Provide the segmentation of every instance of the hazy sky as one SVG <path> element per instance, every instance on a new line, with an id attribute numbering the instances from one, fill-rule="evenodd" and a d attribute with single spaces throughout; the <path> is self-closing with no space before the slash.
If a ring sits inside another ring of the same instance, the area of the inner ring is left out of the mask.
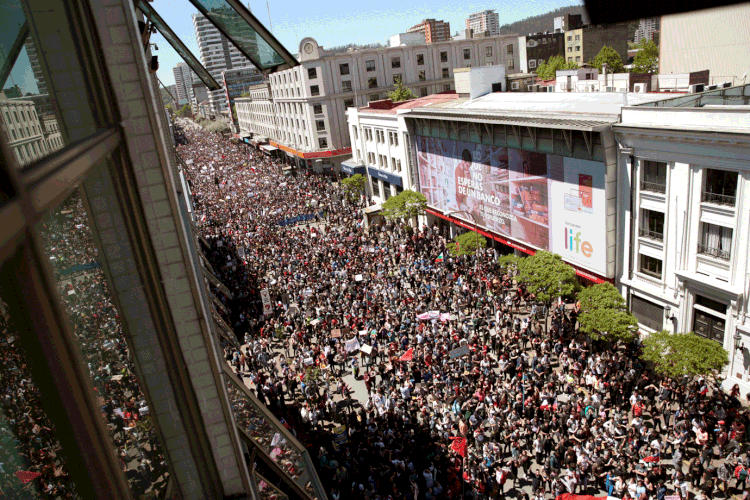
<path id="1" fill-rule="evenodd" d="M 501 25 L 535 15 L 541 14 L 560 7 L 577 4 L 577 0 L 529 0 L 523 3 L 513 2 L 500 3 L 471 1 L 466 3 L 443 0 L 431 2 L 420 1 L 406 3 L 394 0 L 380 0 L 376 2 L 367 2 L 334 0 L 323 2 L 296 0 L 275 1 L 252 0 L 245 3 L 253 13 L 277 38 L 292 54 L 297 55 L 300 40 L 306 37 L 313 37 L 323 48 L 352 43 L 386 43 L 389 36 L 405 31 L 425 18 L 433 18 L 449 22 L 452 34 L 464 28 L 464 23 L 469 14 L 488 9 L 494 9 L 498 12 Z M 198 59 L 199 55 L 191 15 L 197 12 L 187 0 L 155 0 L 151 5 L 156 9 Z M 172 69 L 181 60 L 161 36 L 151 37 L 157 43 L 160 68 L 157 74 L 165 86 L 174 84 Z M 267 4 L 270 9 L 270 26 Z"/>

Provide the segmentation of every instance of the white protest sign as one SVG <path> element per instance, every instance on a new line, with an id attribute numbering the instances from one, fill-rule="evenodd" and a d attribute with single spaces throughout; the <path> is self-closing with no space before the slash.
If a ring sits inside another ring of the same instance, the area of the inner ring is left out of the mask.
<path id="1" fill-rule="evenodd" d="M 355 338 L 347 341 L 346 340 L 345 347 L 346 352 L 352 352 L 360 349 L 360 345 L 358 340 L 359 339 Z"/>
<path id="2" fill-rule="evenodd" d="M 269 292 L 267 288 L 261 289 L 261 296 L 263 305 L 263 309 L 264 315 L 268 315 L 272 313 L 272 310 Z"/>

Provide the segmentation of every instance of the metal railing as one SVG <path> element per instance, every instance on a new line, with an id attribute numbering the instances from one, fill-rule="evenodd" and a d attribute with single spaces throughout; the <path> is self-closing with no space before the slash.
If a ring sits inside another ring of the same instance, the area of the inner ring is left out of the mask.
<path id="1" fill-rule="evenodd" d="M 659 241 L 663 241 L 664 234 L 647 228 L 640 228 L 639 231 L 640 236 L 648 238 Z"/>
<path id="2" fill-rule="evenodd" d="M 641 180 L 640 187 L 642 191 L 646 191 L 659 193 L 664 194 L 666 193 L 666 184 L 664 183 L 653 182 L 644 180 Z"/>
<path id="3" fill-rule="evenodd" d="M 698 254 L 708 255 L 722 260 L 730 260 L 731 256 L 731 252 L 727 251 L 701 244 L 698 244 Z"/>
<path id="4" fill-rule="evenodd" d="M 735 196 L 731 196 L 718 193 L 708 192 L 710 191 L 704 191 L 702 194 L 702 202 L 724 205 L 735 206 Z"/>

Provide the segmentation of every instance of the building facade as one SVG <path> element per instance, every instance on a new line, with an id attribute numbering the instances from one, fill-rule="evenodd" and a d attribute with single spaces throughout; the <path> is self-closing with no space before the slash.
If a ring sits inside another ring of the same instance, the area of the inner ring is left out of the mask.
<path id="1" fill-rule="evenodd" d="M 457 68 L 475 67 L 501 64 L 511 69 L 518 66 L 518 37 L 514 35 L 503 36 L 438 43 L 369 49 L 344 53 L 329 54 L 311 38 L 303 39 L 300 45 L 301 63 L 299 67 L 278 72 L 270 77 L 269 82 L 276 116 L 277 134 L 272 140 L 290 155 L 299 159 L 310 153 L 323 156 L 316 158 L 322 168 L 339 168 L 342 160 L 351 156 L 349 135 L 346 123 L 346 108 L 358 107 L 385 98 L 399 80 L 418 97 L 425 96 L 454 89 L 453 71 Z"/>
<path id="2" fill-rule="evenodd" d="M 443 42 L 449 41 L 451 37 L 450 24 L 441 20 L 429 19 L 425 19 L 420 23 L 408 29 L 407 32 L 412 33 L 416 32 L 423 33 L 427 44 Z"/>
<path id="3" fill-rule="evenodd" d="M 240 136 L 243 137 L 252 134 L 252 140 L 256 145 L 261 142 L 265 142 L 270 138 L 276 138 L 278 134 L 276 130 L 276 116 L 270 88 L 268 83 L 264 83 L 253 86 L 249 90 L 250 97 L 241 97 L 236 99 L 235 103 L 240 131 Z"/>
<path id="4" fill-rule="evenodd" d="M 554 33 L 564 33 L 565 31 L 569 31 L 580 28 L 584 25 L 582 18 L 582 15 L 575 15 L 567 14 L 565 15 L 554 18 L 553 23 L 553 29 Z"/>
<path id="5" fill-rule="evenodd" d="M 744 84 L 750 81 L 750 32 L 747 28 L 750 24 L 750 3 L 746 2 L 726 6 L 662 16 L 659 37 L 659 71 L 663 74 L 692 72 L 706 70 L 710 71 L 710 84 L 720 84 L 727 81 L 732 85 Z"/>
<path id="6" fill-rule="evenodd" d="M 235 110 L 234 107 L 235 99 L 240 97 L 249 91 L 249 88 L 264 81 L 265 77 L 255 68 L 242 68 L 222 71 L 222 82 L 229 111 L 228 116 L 230 123 L 233 127 L 237 124 L 234 115 Z"/>
<path id="7" fill-rule="evenodd" d="M 239 51 L 233 43 L 229 40 L 204 16 L 200 14 L 194 14 L 192 17 L 201 60 L 205 68 L 217 82 L 222 81 L 222 72 L 226 70 L 245 68 L 254 68 L 253 64 Z M 209 92 L 209 101 L 216 115 L 228 110 L 226 94 L 223 90 Z M 247 36 L 255 39 L 254 31 L 248 31 Z"/>
<path id="8" fill-rule="evenodd" d="M 725 388 L 739 382 L 743 394 L 750 390 L 750 287 L 747 249 L 750 244 L 750 156 L 750 85 L 674 98 L 652 105 L 624 107 L 621 122 L 614 127 L 619 150 L 618 226 L 623 237 L 618 247 L 618 279 L 622 293 L 639 322 L 642 331 L 692 332 L 720 343 L 730 353 L 730 364 L 726 372 Z M 745 95 L 744 101 L 735 97 Z"/>
<path id="9" fill-rule="evenodd" d="M 500 34 L 499 14 L 493 9 L 471 14 L 466 20 L 465 23 L 466 29 L 470 29 L 477 33 L 487 33 L 491 36 L 496 36 Z"/>
<path id="10" fill-rule="evenodd" d="M 187 64 L 183 62 L 179 62 L 173 69 L 173 72 L 175 80 L 175 87 L 176 97 L 180 106 L 187 104 L 190 105 L 192 101 L 192 86 L 195 81 L 200 81 Z"/>
<path id="11" fill-rule="evenodd" d="M 654 40 L 658 33 L 660 28 L 660 18 L 656 17 L 639 20 L 639 25 L 634 34 L 634 42 L 637 44 L 645 40 Z"/>
<path id="12" fill-rule="evenodd" d="M 520 71 L 524 73 L 533 72 L 540 65 L 553 56 L 565 56 L 565 33 L 538 33 L 538 34 L 519 37 L 518 45 L 519 47 Z"/>
<path id="13" fill-rule="evenodd" d="M 603 46 L 607 45 L 615 49 L 622 59 L 623 64 L 627 63 L 628 41 L 628 24 L 616 24 L 605 26 L 587 26 L 571 30 L 565 31 L 565 56 L 567 61 L 582 64 L 592 62 Z"/>
<path id="14" fill-rule="evenodd" d="M 25 166 L 48 155 L 50 151 L 50 146 L 45 138 L 45 130 L 42 126 L 39 116 L 32 101 L 15 99 L 6 99 L 4 95 L 0 95 L 0 126 L 9 148 L 13 151 L 16 160 L 20 166 Z"/>

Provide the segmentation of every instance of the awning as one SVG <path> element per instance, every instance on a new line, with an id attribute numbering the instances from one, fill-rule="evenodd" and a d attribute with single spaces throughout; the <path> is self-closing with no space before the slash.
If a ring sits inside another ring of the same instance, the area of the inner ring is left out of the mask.
<path id="1" fill-rule="evenodd" d="M 348 174 L 353 175 L 358 174 L 367 175 L 367 168 L 366 166 L 356 162 L 352 159 L 342 161 L 341 166 L 342 171 Z"/>
<path id="2" fill-rule="evenodd" d="M 403 187 L 403 182 L 401 176 L 396 175 L 376 169 L 371 167 L 367 167 L 367 170 L 370 176 L 371 177 L 383 180 L 391 184 L 395 185 L 399 187 Z"/>
<path id="3" fill-rule="evenodd" d="M 275 147 L 270 145 L 260 145 L 261 149 L 265 151 L 270 153 L 270 152 L 278 150 L 279 149 Z"/>
<path id="4" fill-rule="evenodd" d="M 378 204 L 377 204 L 365 208 L 364 210 L 365 214 L 375 213 L 381 211 L 382 209 L 382 205 Z"/>

